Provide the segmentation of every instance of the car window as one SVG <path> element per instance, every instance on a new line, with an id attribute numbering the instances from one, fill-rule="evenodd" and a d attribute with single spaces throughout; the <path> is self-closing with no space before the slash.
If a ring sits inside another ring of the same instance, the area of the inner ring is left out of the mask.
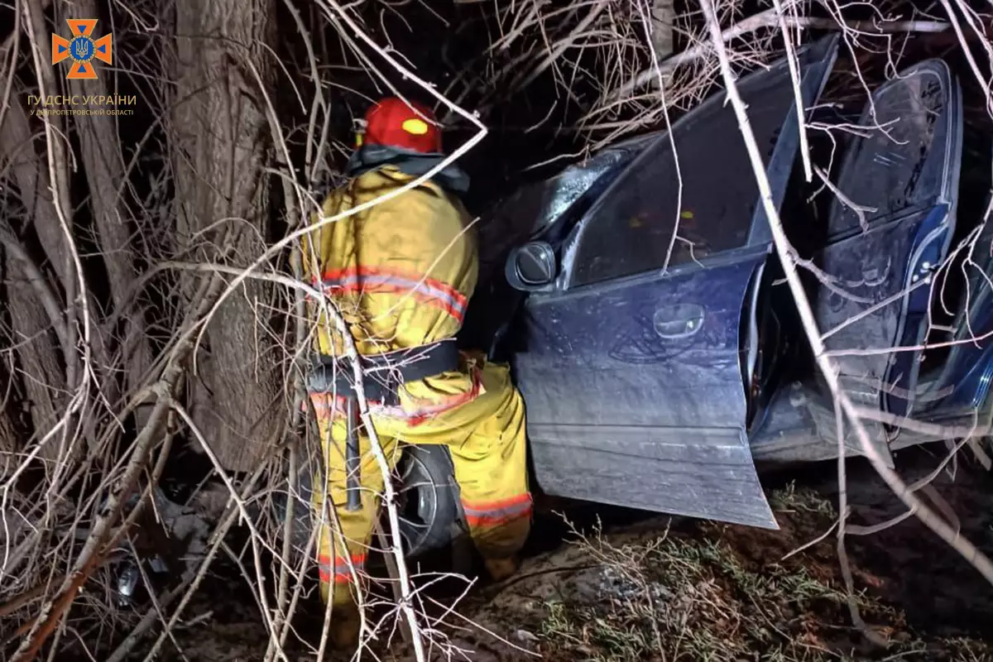
<path id="1" fill-rule="evenodd" d="M 886 220 L 927 203 L 939 194 L 945 174 L 946 143 L 949 139 L 948 103 L 939 73 L 926 67 L 905 78 L 892 80 L 874 94 L 872 105 L 867 104 L 858 124 L 870 131 L 869 137 L 854 137 L 839 175 L 838 188 L 852 204 L 858 205 L 858 211 L 834 195 L 829 223 L 829 234 L 836 236 L 860 229 L 863 220 L 867 225 Z"/>
<path id="2" fill-rule="evenodd" d="M 575 287 L 662 268 L 672 245 L 669 267 L 746 245 L 758 196 L 758 192 L 733 108 L 724 104 L 724 93 L 719 93 L 673 125 L 672 141 L 665 135 L 639 156 L 592 210 L 580 237 L 572 282 Z M 748 108 L 748 117 L 767 165 L 795 96 L 785 61 L 742 80 L 738 87 Z M 679 196 L 679 180 L 683 183 L 681 202 Z M 678 233 L 672 241 L 678 218 Z"/>
<path id="3" fill-rule="evenodd" d="M 595 156 L 583 163 L 572 165 L 549 179 L 523 186 L 502 202 L 489 215 L 487 221 L 495 225 L 524 228 L 526 232 L 534 233 L 554 222 L 604 175 L 622 164 L 626 153 L 620 150 L 609 150 Z"/>
<path id="4" fill-rule="evenodd" d="M 550 178 L 523 186 L 482 215 L 477 225 L 479 238 L 480 282 L 488 282 L 493 273 L 502 272 L 506 257 L 512 247 L 520 245 L 555 223 L 568 212 L 578 218 L 582 212 L 569 209 L 585 196 L 593 199 L 604 190 L 613 176 L 632 160 L 637 148 L 636 144 L 627 149 L 621 145 L 606 149 L 583 162 L 572 165 Z"/>

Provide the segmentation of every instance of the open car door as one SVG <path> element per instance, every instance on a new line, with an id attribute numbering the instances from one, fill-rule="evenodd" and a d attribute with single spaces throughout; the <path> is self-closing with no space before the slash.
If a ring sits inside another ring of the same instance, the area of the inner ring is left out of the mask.
<path id="1" fill-rule="evenodd" d="M 921 352 L 913 348 L 921 345 L 926 330 L 932 275 L 946 257 L 955 226 L 956 203 L 962 148 L 962 113 L 960 88 L 943 61 L 931 60 L 912 67 L 878 89 L 864 109 L 859 125 L 868 135 L 854 138 L 842 162 L 837 185 L 846 200 L 836 196 L 828 220 L 828 243 L 818 259 L 832 285 L 820 284 L 814 310 L 828 349 L 838 355 L 842 386 L 856 404 L 901 415 L 910 414 L 917 386 Z M 889 453 L 884 426 L 870 423 L 869 431 L 878 450 L 888 459 Z M 846 444 L 858 450 L 851 432 Z"/>
<path id="2" fill-rule="evenodd" d="M 743 309 L 753 293 L 769 252 L 769 233 L 737 121 L 720 93 L 686 115 L 633 160 L 589 210 L 560 248 L 554 242 L 529 244 L 510 256 L 507 276 L 532 292 L 524 304 L 513 357 L 517 381 L 527 404 L 527 426 L 536 480 L 544 491 L 551 494 L 630 507 L 767 527 L 777 527 L 756 474 L 745 432 L 747 406 L 742 354 Z M 781 203 L 799 143 L 793 86 L 786 60 L 742 79 L 739 86 L 766 163 L 777 204 Z M 799 52 L 803 101 L 807 108 L 816 102 L 835 58 L 837 39 L 832 36 Z"/>

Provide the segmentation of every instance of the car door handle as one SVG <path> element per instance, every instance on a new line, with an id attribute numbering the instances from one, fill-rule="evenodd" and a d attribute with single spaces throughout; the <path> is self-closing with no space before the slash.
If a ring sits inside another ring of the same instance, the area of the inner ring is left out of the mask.
<path id="1" fill-rule="evenodd" d="M 657 334 L 664 339 L 677 339 L 689 337 L 697 333 L 703 325 L 705 314 L 704 308 L 696 304 L 677 304 L 666 306 L 655 311 L 653 318 L 653 325 Z"/>

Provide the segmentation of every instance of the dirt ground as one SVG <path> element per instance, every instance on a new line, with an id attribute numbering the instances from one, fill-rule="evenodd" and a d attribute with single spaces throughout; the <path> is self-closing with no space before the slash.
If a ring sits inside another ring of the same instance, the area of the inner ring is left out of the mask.
<path id="1" fill-rule="evenodd" d="M 993 591 L 967 563 L 912 518 L 870 536 L 850 537 L 847 546 L 859 613 L 870 633 L 885 644 L 874 644 L 853 625 L 833 535 L 795 552 L 825 534 L 836 520 L 837 486 L 831 463 L 797 472 L 774 474 L 765 479 L 781 530 L 769 531 L 553 501 L 543 502 L 521 572 L 503 584 L 477 587 L 460 602 L 458 618 L 449 613 L 436 638 L 448 643 L 432 648 L 431 659 L 592 661 L 624 660 L 936 660 L 993 661 Z M 222 595 L 212 592 L 197 623 L 176 633 L 187 660 L 260 660 L 266 647 L 255 604 L 227 604 Z M 943 502 L 938 507 L 955 512 L 962 532 L 987 553 L 993 553 L 993 479 L 973 464 L 941 473 L 933 483 Z M 901 513 L 901 506 L 863 461 L 850 462 L 851 523 L 875 525 Z M 938 462 L 940 447 L 930 452 L 915 450 L 898 459 L 902 473 L 910 479 L 927 474 Z M 412 659 L 402 643 L 387 650 L 378 645 L 380 660 Z M 305 640 L 319 634 L 318 623 L 301 624 L 299 631 Z M 303 647 L 295 646 L 294 660 L 315 660 Z M 173 651 L 160 659 L 184 659 Z M 319 612 L 317 602 L 305 608 Z"/>

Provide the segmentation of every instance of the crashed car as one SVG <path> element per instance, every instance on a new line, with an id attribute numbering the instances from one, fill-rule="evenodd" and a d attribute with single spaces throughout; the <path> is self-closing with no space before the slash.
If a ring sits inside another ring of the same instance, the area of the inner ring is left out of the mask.
<path id="1" fill-rule="evenodd" d="M 465 344 L 489 347 L 491 355 L 509 360 L 526 404 L 532 484 L 548 495 L 770 528 L 778 526 L 762 489 L 757 466 L 837 458 L 839 443 L 832 400 L 811 356 L 772 244 L 772 237 L 733 111 L 719 93 L 678 120 L 669 133 L 651 134 L 611 147 L 551 179 L 522 189 L 483 219 L 481 281 L 465 330 Z M 836 59 L 838 40 L 831 36 L 798 52 L 801 81 L 796 91 L 785 59 L 738 82 L 786 231 L 807 265 L 806 284 L 818 325 L 841 370 L 841 383 L 856 405 L 880 413 L 866 422 L 874 446 L 890 464 L 895 449 L 941 439 L 939 425 L 908 428 L 892 425 L 900 416 L 940 425 L 969 426 L 989 415 L 993 362 L 991 290 L 991 240 L 982 205 L 971 205 L 968 216 L 959 218 L 960 174 L 963 152 L 963 115 L 960 85 L 942 60 L 921 61 L 878 87 L 847 135 L 834 166 L 812 164 L 828 181 L 804 182 L 795 98 L 801 93 L 805 109 L 816 107 Z M 851 429 L 844 430 L 845 455 L 862 453 Z M 820 185 L 822 212 L 803 192 Z M 832 131 L 820 124 L 807 135 Z"/>

